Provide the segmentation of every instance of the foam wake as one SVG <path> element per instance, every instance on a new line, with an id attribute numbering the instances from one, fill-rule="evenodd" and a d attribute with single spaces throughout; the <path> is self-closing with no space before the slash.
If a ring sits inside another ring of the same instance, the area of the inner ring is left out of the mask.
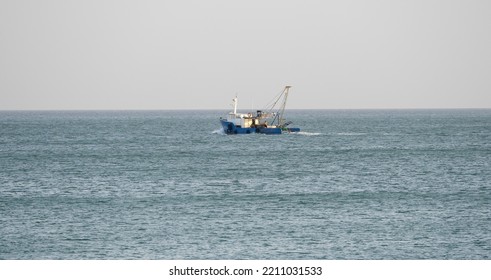
<path id="1" fill-rule="evenodd" d="M 341 136 L 357 136 L 364 135 L 367 133 L 351 132 L 339 132 L 341 133 L 336 133 L 336 135 Z"/>
<path id="2" fill-rule="evenodd" d="M 302 131 L 298 132 L 292 132 L 291 134 L 299 135 L 310 136 L 315 136 L 322 135 L 322 133 L 310 132 L 305 132 Z"/>
<path id="3" fill-rule="evenodd" d="M 212 134 L 226 135 L 226 133 L 224 131 L 223 126 L 222 128 L 214 130 L 213 132 L 212 130 Z"/>

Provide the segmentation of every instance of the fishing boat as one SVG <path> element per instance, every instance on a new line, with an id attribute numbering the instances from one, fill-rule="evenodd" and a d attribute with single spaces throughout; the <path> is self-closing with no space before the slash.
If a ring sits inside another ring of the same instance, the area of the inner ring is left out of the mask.
<path id="1" fill-rule="evenodd" d="M 221 117 L 220 121 L 224 131 L 227 134 L 249 134 L 253 133 L 268 134 L 278 134 L 295 132 L 299 132 L 301 128 L 292 128 L 288 126 L 293 123 L 284 119 L 285 108 L 291 86 L 286 86 L 282 92 L 271 102 L 269 106 L 266 106 L 267 110 L 257 110 L 255 114 L 251 113 L 237 113 L 237 106 L 238 100 L 237 96 L 232 100 L 233 111 L 228 114 L 226 118 Z"/>

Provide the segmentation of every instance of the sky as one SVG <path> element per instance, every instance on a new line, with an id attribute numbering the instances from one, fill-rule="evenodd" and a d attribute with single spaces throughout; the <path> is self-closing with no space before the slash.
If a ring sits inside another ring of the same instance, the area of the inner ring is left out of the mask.
<path id="1" fill-rule="evenodd" d="M 123 0 L 1 0 L 0 5 L 0 110 L 101 110 L 218 109 L 229 108 L 233 97 L 238 94 L 240 108 L 262 108 L 287 85 L 292 85 L 287 108 L 295 109 L 448 108 L 491 108 L 491 1 L 465 0 L 342 0 L 336 1 L 246 0 L 242 1 L 222 0 L 131 1 Z"/>

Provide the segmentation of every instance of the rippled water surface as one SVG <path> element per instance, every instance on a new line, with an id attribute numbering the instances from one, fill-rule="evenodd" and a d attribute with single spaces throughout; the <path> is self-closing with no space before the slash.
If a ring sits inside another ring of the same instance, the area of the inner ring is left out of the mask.
<path id="1" fill-rule="evenodd" d="M 0 112 L 0 259 L 489 259 L 491 255 L 491 110 L 323 110 L 319 111 L 290 111 L 287 116 L 303 131 L 297 134 L 273 135 L 222 135 L 218 120 L 226 111 Z"/>

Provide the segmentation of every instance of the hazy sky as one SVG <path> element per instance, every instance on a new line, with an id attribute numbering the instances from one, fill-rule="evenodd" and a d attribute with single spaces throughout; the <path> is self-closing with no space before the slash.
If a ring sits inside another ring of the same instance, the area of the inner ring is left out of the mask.
<path id="1" fill-rule="evenodd" d="M 262 107 L 287 84 L 293 86 L 287 108 L 491 108 L 491 1 L 463 0 L 396 0 L 376 1 L 362 0 L 242 1 L 222 0 L 131 1 L 81 0 L 0 0 L 0 110 L 21 109 L 226 109 L 237 92 L 240 108 Z"/>

